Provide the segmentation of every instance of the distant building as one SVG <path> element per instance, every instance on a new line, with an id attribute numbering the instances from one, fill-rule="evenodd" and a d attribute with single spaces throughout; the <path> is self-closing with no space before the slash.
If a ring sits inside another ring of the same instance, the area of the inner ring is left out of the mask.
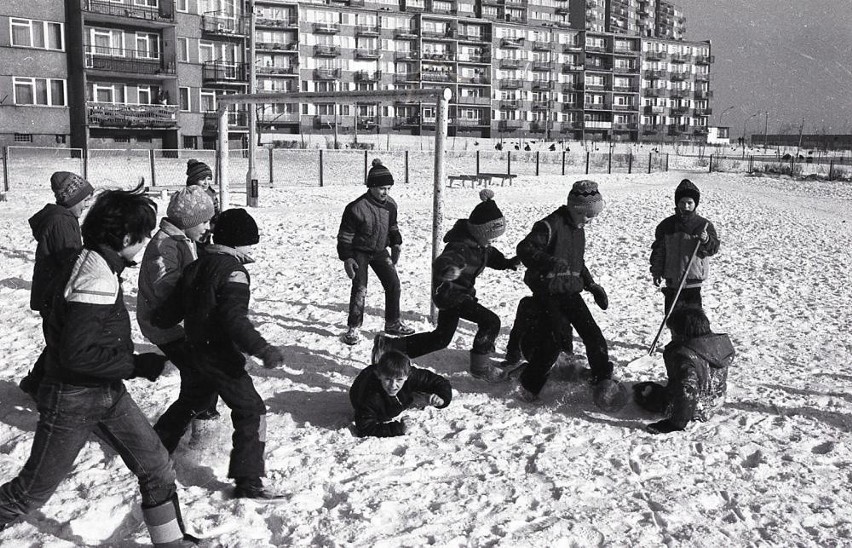
<path id="1" fill-rule="evenodd" d="M 761 134 L 752 134 L 749 139 L 753 145 L 764 145 L 764 139 L 768 146 L 793 147 L 800 147 L 804 149 L 837 150 L 845 149 L 852 150 L 852 134 L 803 134 L 800 136 L 797 132 L 796 134 L 770 134 L 765 136 Z"/>
<path id="2" fill-rule="evenodd" d="M 216 95 L 249 91 L 249 62 L 255 62 L 257 92 L 372 90 L 400 90 L 397 99 L 336 106 L 333 102 L 292 102 L 258 106 L 258 126 L 266 141 L 300 133 L 365 132 L 428 134 L 436 130 L 435 105 L 408 100 L 404 90 L 437 87 L 452 88 L 448 131 L 454 135 L 641 141 L 707 141 L 711 107 L 710 70 L 713 60 L 710 42 L 685 42 L 685 18 L 681 9 L 662 0 L 329 0 L 323 3 L 256 0 L 255 60 L 249 60 L 250 23 L 241 0 L 32 0 L 4 3 L 0 10 L 0 64 L 6 68 L 0 80 L 0 144 L 63 145 L 76 147 L 215 148 Z M 234 107 L 229 114 L 231 146 L 243 146 L 248 132 L 246 109 Z"/>
<path id="3" fill-rule="evenodd" d="M 730 144 L 730 127 L 714 127 L 712 126 L 708 128 L 707 143 L 715 145 L 719 144 L 724 145 Z"/>

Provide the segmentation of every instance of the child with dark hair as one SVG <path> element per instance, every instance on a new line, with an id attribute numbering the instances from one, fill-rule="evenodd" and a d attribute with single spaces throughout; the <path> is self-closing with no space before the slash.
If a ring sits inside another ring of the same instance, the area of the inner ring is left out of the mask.
<path id="1" fill-rule="evenodd" d="M 664 359 L 668 380 L 666 385 L 650 382 L 642 382 L 634 385 L 634 397 L 638 405 L 652 412 L 662 412 L 668 415 L 666 419 L 647 425 L 647 430 L 653 433 L 667 433 L 684 429 L 691 420 L 705 421 L 725 403 L 728 370 L 735 356 L 735 351 L 728 335 L 712 333 L 707 317 L 702 310 L 694 307 L 677 307 L 665 323 L 671 332 L 672 340 L 664 349 Z"/>
<path id="2" fill-rule="evenodd" d="M 498 270 L 516 270 L 521 261 L 517 257 L 506 258 L 503 253 L 492 245 L 493 241 L 505 232 L 506 224 L 502 213 L 493 198 L 493 191 L 484 188 L 480 194 L 481 201 L 473 210 L 468 219 L 459 219 L 444 237 L 445 248 L 433 263 L 433 301 L 439 310 L 436 329 L 432 331 L 399 338 L 389 338 L 381 334 L 375 336 L 373 354 L 377 357 L 389 349 L 401 351 L 413 359 L 447 347 L 452 340 L 461 318 L 476 323 L 478 329 L 473 341 L 470 357 L 470 373 L 476 378 L 492 382 L 499 382 L 506 379 L 506 372 L 491 362 L 491 356 L 495 350 L 495 342 L 501 327 L 500 317 L 479 303 L 476 296 L 475 281 L 486 267 Z"/>
<path id="3" fill-rule="evenodd" d="M 452 387 L 447 379 L 430 371 L 412 366 L 409 359 L 404 353 L 389 351 L 382 354 L 378 361 L 360 372 L 349 391 L 350 400 L 355 410 L 355 428 L 358 436 L 392 437 L 406 434 L 406 425 L 402 419 L 392 420 L 412 405 L 418 395 L 425 397 L 428 404 L 440 408 L 448 406 L 452 398 Z"/>
<path id="4" fill-rule="evenodd" d="M 82 248 L 82 239 L 79 218 L 89 205 L 93 192 L 91 184 L 77 174 L 62 171 L 53 173 L 50 180 L 55 199 L 55 204 L 47 204 L 28 220 L 37 244 L 31 291 L 30 308 L 39 312 L 43 321 L 43 331 L 46 337 L 47 322 L 54 293 L 58 290 L 55 281 L 65 264 L 76 256 Z M 33 398 L 37 398 L 38 388 L 44 375 L 45 350 L 43 351 L 29 373 L 19 382 L 19 387 Z"/>
<path id="5" fill-rule="evenodd" d="M 0 487 L 0 529 L 45 503 L 72 469 L 77 456 L 93 433 L 115 450 L 138 479 L 142 500 L 142 513 L 154 546 L 190 546 L 197 540 L 185 535 L 178 502 L 172 461 L 147 419 L 125 389 L 123 379 L 148 375 L 162 369 L 165 357 L 155 354 L 134 354 L 129 313 L 124 304 L 121 275 L 144 248 L 157 221 L 154 203 L 143 195 L 121 191 L 106 191 L 98 197 L 82 225 L 83 249 L 73 264 L 62 273 L 63 290 L 56 294 L 48 322 L 45 376 L 38 393 L 39 419 L 30 456 L 18 477 Z"/>
<path id="6" fill-rule="evenodd" d="M 197 381 L 181 390 L 180 401 L 186 409 L 204 409 L 216 393 L 230 409 L 234 432 L 228 475 L 236 484 L 234 497 L 267 501 L 281 500 L 284 496 L 266 490 L 261 479 L 265 474 L 266 407 L 246 370 L 243 352 L 260 358 L 266 368 L 278 367 L 285 361 L 280 350 L 265 340 L 247 317 L 250 298 L 250 277 L 245 265 L 254 262 L 248 252 L 260 241 L 257 223 L 245 209 L 230 209 L 222 212 L 213 228 L 213 243 L 207 246 L 201 257 L 185 268 L 177 288 L 169 299 L 154 315 L 154 325 L 163 328 L 173 326 L 183 319 L 190 352 L 199 375 Z M 169 425 L 159 421 L 158 426 L 166 439 L 180 438 L 192 419 L 191 413 L 179 413 L 170 418 Z"/>

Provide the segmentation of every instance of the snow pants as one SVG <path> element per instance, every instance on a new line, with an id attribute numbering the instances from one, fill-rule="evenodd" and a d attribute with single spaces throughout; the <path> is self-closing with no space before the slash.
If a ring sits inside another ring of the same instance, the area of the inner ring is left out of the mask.
<path id="1" fill-rule="evenodd" d="M 358 252 L 354 256 L 358 267 L 352 280 L 347 327 L 362 327 L 367 290 L 368 278 L 368 271 L 367 266 L 371 267 L 380 281 L 385 291 L 385 321 L 387 325 L 397 322 L 400 318 L 400 309 L 401 287 L 398 275 L 387 249 L 383 249 L 373 254 Z"/>
<path id="2" fill-rule="evenodd" d="M 445 348 L 450 345 L 461 318 L 475 323 L 478 328 L 473 341 L 471 352 L 475 354 L 489 354 L 494 352 L 496 339 L 499 334 L 501 323 L 497 315 L 480 304 L 474 299 L 467 299 L 457 306 L 439 310 L 436 328 L 430 332 L 419 333 L 395 339 L 388 339 L 391 348 L 404 352 L 412 359 Z"/>

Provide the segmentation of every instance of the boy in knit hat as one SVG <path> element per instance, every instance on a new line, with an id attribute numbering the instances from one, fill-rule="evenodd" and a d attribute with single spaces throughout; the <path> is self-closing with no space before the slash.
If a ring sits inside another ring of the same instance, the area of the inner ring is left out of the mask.
<path id="1" fill-rule="evenodd" d="M 688 179 L 683 179 L 675 190 L 675 214 L 665 219 L 656 227 L 654 240 L 650 257 L 650 269 L 654 285 L 659 287 L 665 279 L 665 287 L 661 290 L 664 295 L 664 315 L 670 311 L 681 278 L 697 245 L 697 252 L 688 272 L 677 305 L 702 308 L 701 287 L 709 272 L 709 258 L 719 252 L 720 242 L 713 223 L 697 214 L 696 210 L 700 200 L 700 190 Z"/>
<path id="2" fill-rule="evenodd" d="M 473 377 L 492 382 L 505 381 L 506 373 L 490 361 L 501 326 L 499 317 L 477 301 L 475 286 L 476 279 L 486 267 L 498 270 L 516 270 L 521 261 L 517 257 L 507 259 L 502 252 L 492 245 L 492 241 L 504 233 L 506 224 L 502 213 L 493 199 L 494 193 L 489 189 L 483 189 L 480 193 L 481 202 L 474 208 L 468 219 L 459 219 L 443 238 L 447 245 L 433 263 L 433 301 L 439 310 L 436 329 L 430 332 L 420 333 L 397 339 L 386 338 L 380 334 L 374 339 L 373 362 L 388 349 L 398 350 L 413 358 L 445 348 L 449 345 L 461 318 L 475 323 L 478 329 L 470 353 L 470 370 Z"/>
<path id="3" fill-rule="evenodd" d="M 207 400 L 195 397 L 194 392 L 199 389 L 198 374 L 194 367 L 183 328 L 179 325 L 162 330 L 152 324 L 154 313 L 172 294 L 185 267 L 198 258 L 196 243 L 204 239 L 214 213 L 213 201 L 201 186 L 189 186 L 179 190 L 172 195 L 167 210 L 167 216 L 161 220 L 159 229 L 147 247 L 140 268 L 138 283 L 137 319 L 142 334 L 159 348 L 181 373 L 181 386 L 178 398 L 155 424 L 155 429 L 169 453 L 173 453 L 193 417 L 203 420 L 217 417 L 216 406 L 217 394 L 204 394 Z"/>
<path id="4" fill-rule="evenodd" d="M 218 195 L 212 186 L 213 182 L 213 173 L 210 167 L 205 163 L 195 159 L 191 159 L 187 161 L 186 180 L 186 186 L 199 186 L 207 192 L 214 204 L 214 218 L 220 211 Z"/>
<path id="5" fill-rule="evenodd" d="M 265 490 L 262 480 L 265 472 L 266 407 L 245 367 L 244 353 L 259 357 L 267 369 L 283 364 L 283 356 L 280 350 L 266 341 L 254 327 L 247 316 L 250 294 L 250 277 L 245 265 L 254 262 L 249 253 L 253 245 L 260 243 L 257 222 L 243 209 L 230 209 L 222 212 L 213 230 L 213 243 L 207 246 L 201 257 L 186 267 L 175 291 L 166 303 L 154 314 L 154 325 L 163 328 L 171 326 L 183 319 L 189 347 L 195 368 L 199 374 L 198 385 L 181 395 L 186 396 L 183 403 L 188 409 L 204 409 L 217 394 L 230 409 L 234 431 L 228 476 L 236 482 L 235 497 L 271 501 L 282 500 L 282 496 Z"/>
<path id="6" fill-rule="evenodd" d="M 339 258 L 343 261 L 346 274 L 352 281 L 346 332 L 340 339 L 351 346 L 360 340 L 359 330 L 362 324 L 367 290 L 368 273 L 367 266 L 371 267 L 380 281 L 385 291 L 385 333 L 392 335 L 408 335 L 414 333 L 413 329 L 402 322 L 400 310 L 401 284 L 395 267 L 399 259 L 402 240 L 397 223 L 397 204 L 388 194 L 395 181 L 390 172 L 378 159 L 374 159 L 366 181 L 368 191 L 345 207 L 337 237 L 337 250 Z"/>
<path id="7" fill-rule="evenodd" d="M 591 383 L 595 385 L 612 378 L 613 366 L 608 357 L 607 343 L 581 295 L 584 290 L 592 294 L 597 305 L 605 311 L 608 306 L 608 298 L 604 289 L 595 282 L 585 263 L 585 225 L 603 210 L 604 202 L 596 183 L 588 179 L 575 182 L 568 196 L 566 204 L 535 224 L 530 233 L 517 245 L 517 253 L 527 268 L 524 279 L 550 320 L 551 332 L 532 333 L 539 344 L 529 345 L 538 350 L 528 357 L 529 363 L 520 376 L 521 396 L 529 400 L 535 399 L 543 387 L 561 349 L 567 347 L 564 341 L 574 328 L 584 343 L 591 371 Z"/>
<path id="8" fill-rule="evenodd" d="M 55 204 L 47 204 L 28 220 L 37 244 L 31 292 L 30 307 L 42 316 L 45 335 L 53 293 L 58 289 L 53 282 L 66 262 L 76 255 L 82 247 L 82 239 L 79 218 L 90 203 L 93 193 L 93 188 L 90 183 L 77 174 L 62 171 L 53 173 L 50 180 L 55 199 Z M 45 355 L 43 350 L 30 372 L 18 383 L 21 389 L 35 399 L 44 371 L 44 363 Z"/>

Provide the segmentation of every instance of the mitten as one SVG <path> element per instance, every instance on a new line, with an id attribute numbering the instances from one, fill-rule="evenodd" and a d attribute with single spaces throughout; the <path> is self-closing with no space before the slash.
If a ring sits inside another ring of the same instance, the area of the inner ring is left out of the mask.
<path id="1" fill-rule="evenodd" d="M 264 350 L 259 353 L 257 357 L 261 359 L 265 368 L 270 369 L 283 365 L 284 361 L 284 355 L 278 348 L 272 345 L 268 345 Z"/>
<path id="2" fill-rule="evenodd" d="M 353 258 L 347 258 L 344 262 L 344 268 L 347 275 L 350 279 L 354 279 L 356 273 L 358 269 L 357 261 Z"/>
<path id="3" fill-rule="evenodd" d="M 401 246 L 399 245 L 393 245 L 391 248 L 390 257 L 391 255 L 391 261 L 393 265 L 397 264 L 399 259 L 401 250 Z"/>
<path id="4" fill-rule="evenodd" d="M 151 352 L 150 353 L 134 354 L 133 359 L 133 371 L 129 379 L 142 377 L 155 382 L 162 372 L 168 359 L 163 355 Z"/>
<path id="5" fill-rule="evenodd" d="M 516 256 L 509 259 L 508 258 L 507 269 L 515 271 L 517 271 L 517 270 L 521 263 L 521 259 Z"/>
<path id="6" fill-rule="evenodd" d="M 608 307 L 608 297 L 603 287 L 598 284 L 595 283 L 588 285 L 587 290 L 592 293 L 596 304 L 603 310 L 606 310 Z"/>
<path id="7" fill-rule="evenodd" d="M 456 266 L 448 266 L 439 274 L 439 278 L 444 281 L 452 281 L 457 279 L 461 274 L 461 269 Z"/>
<path id="8" fill-rule="evenodd" d="M 662 281 L 662 276 L 658 275 L 653 275 L 653 282 L 656 287 L 659 287 Z"/>

